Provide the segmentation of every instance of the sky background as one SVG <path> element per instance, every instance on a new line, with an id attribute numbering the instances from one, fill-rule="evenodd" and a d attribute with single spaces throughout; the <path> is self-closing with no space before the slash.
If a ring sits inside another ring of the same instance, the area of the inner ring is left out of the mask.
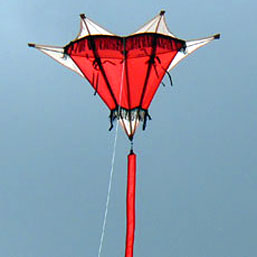
<path id="1" fill-rule="evenodd" d="M 134 256 L 163 257 L 257 257 L 257 207 L 256 203 L 257 183 L 257 100 L 257 63 L 256 2 L 252 0 L 196 0 L 192 1 L 114 0 L 105 1 L 89 0 L 60 1 L 54 0 L 28 1 L 1 1 L 0 18 L 1 41 L 0 64 L 0 257 L 97 257 L 103 219 L 115 131 L 109 132 L 109 112 L 85 80 L 36 50 L 27 47 L 28 42 L 63 46 L 77 36 L 79 29 L 79 13 L 86 13 L 90 18 L 116 34 L 128 35 L 154 16 L 162 9 L 166 10 L 167 23 L 171 31 L 180 38 L 191 39 L 221 33 L 221 39 L 202 48 L 179 64 L 171 73 L 175 87 L 170 87 L 166 77 L 167 87 L 160 87 L 149 110 L 152 117 L 145 132 L 140 129 L 136 133 L 134 147 L 138 157 L 137 192 L 137 213 L 136 236 Z M 119 130 L 109 213 L 102 253 L 102 257 L 124 256 L 125 236 L 126 163 L 130 145 L 123 131 Z"/>

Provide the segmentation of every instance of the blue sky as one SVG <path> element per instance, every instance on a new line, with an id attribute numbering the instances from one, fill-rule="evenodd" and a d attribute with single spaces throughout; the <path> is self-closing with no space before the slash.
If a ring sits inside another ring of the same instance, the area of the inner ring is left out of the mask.
<path id="1" fill-rule="evenodd" d="M 114 131 L 109 132 L 109 112 L 86 81 L 40 53 L 27 47 L 28 42 L 63 46 L 77 36 L 79 28 L 79 13 L 85 13 L 95 21 L 115 33 L 123 35 L 130 34 L 164 8 L 169 28 L 178 37 L 190 39 L 221 33 L 221 39 L 204 47 L 178 65 L 172 72 L 174 87 L 160 87 L 150 108 L 152 118 L 145 132 L 138 129 L 135 139 L 135 151 L 138 155 L 137 196 L 137 220 L 135 250 L 134 256 L 219 257 L 255 257 L 257 253 L 257 208 L 256 204 L 257 182 L 257 153 L 256 149 L 257 137 L 256 69 L 257 65 L 256 3 L 250 0 L 220 1 L 157 1 L 92 1 L 55 1 L 18 1 L 2 2 L 0 13 L 1 20 L 0 125 L 0 257 L 91 257 L 97 255 L 106 197 L 114 136 Z M 102 256 L 120 256 L 124 255 L 125 231 L 126 157 L 129 150 L 129 143 L 123 132 L 119 130 L 110 207 Z"/>

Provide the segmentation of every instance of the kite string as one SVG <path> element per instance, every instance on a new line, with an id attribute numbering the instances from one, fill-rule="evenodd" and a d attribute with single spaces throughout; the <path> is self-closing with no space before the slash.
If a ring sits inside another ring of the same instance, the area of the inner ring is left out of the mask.
<path id="1" fill-rule="evenodd" d="M 107 218 L 109 207 L 110 199 L 112 184 L 114 168 L 114 164 L 116 152 L 116 148 L 118 136 L 118 122 L 117 120 L 115 131 L 115 136 L 114 141 L 112 158 L 111 167 L 109 178 L 108 188 L 106 201 L 105 208 L 104 218 L 102 230 L 99 247 L 98 252 L 98 257 L 102 257 L 101 256 L 103 245 L 103 243 L 105 232 Z M 123 69 L 122 67 L 121 81 L 119 98 L 119 102 L 121 102 L 122 92 L 123 87 L 122 86 L 124 77 L 125 61 L 124 59 L 123 64 Z M 119 104 L 118 109 L 118 113 L 119 113 L 121 108 Z"/>
<path id="2" fill-rule="evenodd" d="M 101 255 L 103 244 L 104 237 L 106 225 L 107 218 L 109 206 L 110 201 L 110 197 L 112 185 L 112 181 L 114 168 L 114 164 L 116 152 L 116 148 L 118 135 L 118 124 L 116 124 L 115 135 L 113 150 L 112 160 L 111 164 L 111 168 L 110 173 L 108 187 L 107 195 L 105 207 L 105 211 L 103 224 L 101 236 L 98 253 L 98 257 L 102 256 Z"/>

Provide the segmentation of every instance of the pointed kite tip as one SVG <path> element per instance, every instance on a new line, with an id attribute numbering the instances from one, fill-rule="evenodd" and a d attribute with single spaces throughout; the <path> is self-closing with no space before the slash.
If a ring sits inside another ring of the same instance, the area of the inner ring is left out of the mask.
<path id="1" fill-rule="evenodd" d="M 31 43 L 28 43 L 28 46 L 31 47 L 35 47 L 35 44 Z"/>
<path id="2" fill-rule="evenodd" d="M 214 34 L 214 39 L 220 39 L 220 34 L 216 34 L 215 36 Z"/>
<path id="3" fill-rule="evenodd" d="M 160 13 L 161 17 L 162 16 L 165 14 L 165 10 L 161 10 Z"/>
<path id="4" fill-rule="evenodd" d="M 83 13 L 79 15 L 81 16 L 80 17 L 83 19 L 85 19 L 85 17 L 86 17 L 84 13 Z"/>
<path id="5" fill-rule="evenodd" d="M 132 142 L 133 142 L 133 136 L 135 135 L 128 135 L 129 140 Z"/>

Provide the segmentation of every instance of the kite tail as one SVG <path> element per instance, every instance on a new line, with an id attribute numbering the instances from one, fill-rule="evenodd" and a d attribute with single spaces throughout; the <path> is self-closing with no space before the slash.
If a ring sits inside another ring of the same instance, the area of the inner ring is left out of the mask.
<path id="1" fill-rule="evenodd" d="M 136 156 L 133 152 L 133 150 L 132 149 L 130 153 L 128 156 L 128 164 L 127 185 L 127 225 L 126 240 L 126 244 L 125 257 L 133 257 L 134 238 L 135 230 L 135 207 L 136 177 Z"/>

